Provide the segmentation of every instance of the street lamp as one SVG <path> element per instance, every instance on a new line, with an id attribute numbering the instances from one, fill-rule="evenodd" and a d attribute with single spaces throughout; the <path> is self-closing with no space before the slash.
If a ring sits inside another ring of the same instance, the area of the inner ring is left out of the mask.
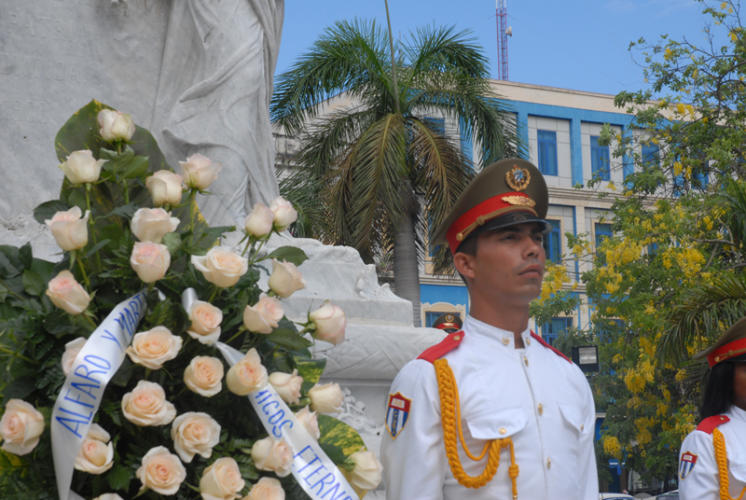
<path id="1" fill-rule="evenodd" d="M 584 346 L 576 346 L 572 348 L 572 359 L 580 368 L 584 372 L 599 372 L 598 353 L 598 348 L 594 345 L 586 345 Z"/>

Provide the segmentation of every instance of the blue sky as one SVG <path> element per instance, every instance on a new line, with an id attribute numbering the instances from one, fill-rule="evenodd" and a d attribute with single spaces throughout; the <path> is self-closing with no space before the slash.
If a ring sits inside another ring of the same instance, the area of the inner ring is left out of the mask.
<path id="1" fill-rule="evenodd" d="M 645 87 L 642 70 L 628 50 L 628 44 L 642 36 L 652 43 L 665 33 L 678 40 L 686 37 L 693 41 L 703 41 L 702 30 L 709 18 L 701 13 L 703 5 L 693 0 L 508 0 L 508 23 L 512 28 L 513 36 L 509 38 L 509 76 L 512 81 L 611 94 L 624 90 L 637 90 Z M 396 36 L 406 37 L 413 29 L 430 24 L 453 26 L 460 30 L 470 29 L 488 56 L 492 78 L 497 76 L 497 54 L 495 0 L 389 0 L 392 28 Z M 338 20 L 358 18 L 375 19 L 385 28 L 384 0 L 286 0 L 284 24 L 277 72 L 286 71 L 296 58 L 311 46 L 327 26 Z"/>

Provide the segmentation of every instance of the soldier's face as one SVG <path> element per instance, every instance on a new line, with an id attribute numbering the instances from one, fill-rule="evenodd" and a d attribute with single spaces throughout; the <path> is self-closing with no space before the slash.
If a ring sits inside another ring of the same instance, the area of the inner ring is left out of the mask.
<path id="1" fill-rule="evenodd" d="M 520 305 L 526 305 L 540 294 L 546 259 L 543 244 L 542 226 L 535 223 L 527 223 L 480 234 L 478 238 L 476 253 L 470 260 L 470 272 L 467 276 L 470 280 L 470 294 L 478 293 L 490 301 L 498 301 Z"/>
<path id="2" fill-rule="evenodd" d="M 746 411 L 746 362 L 734 363 L 733 395 L 733 404 Z"/>

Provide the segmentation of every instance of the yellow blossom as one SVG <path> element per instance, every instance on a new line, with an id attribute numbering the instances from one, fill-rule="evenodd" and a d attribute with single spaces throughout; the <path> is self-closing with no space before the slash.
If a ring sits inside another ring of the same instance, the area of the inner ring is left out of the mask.
<path id="1" fill-rule="evenodd" d="M 621 444 L 616 436 L 603 435 L 602 442 L 604 453 L 610 456 L 618 459 L 622 459 Z"/>
<path id="2" fill-rule="evenodd" d="M 673 167 L 673 172 L 674 176 L 676 176 L 680 175 L 683 169 L 683 167 L 681 163 L 677 161 L 675 161 Z"/>

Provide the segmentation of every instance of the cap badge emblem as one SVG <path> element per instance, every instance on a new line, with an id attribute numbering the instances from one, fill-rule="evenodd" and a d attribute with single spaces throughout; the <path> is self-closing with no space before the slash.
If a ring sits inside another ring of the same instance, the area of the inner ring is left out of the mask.
<path id="1" fill-rule="evenodd" d="M 514 165 L 512 169 L 506 173 L 506 184 L 515 191 L 522 191 L 526 189 L 530 183 L 531 177 L 529 172 L 527 169 Z"/>
<path id="2" fill-rule="evenodd" d="M 501 198 L 503 201 L 511 205 L 520 206 L 524 206 L 533 208 L 536 204 L 535 201 L 525 196 L 512 195 L 502 196 Z"/>

